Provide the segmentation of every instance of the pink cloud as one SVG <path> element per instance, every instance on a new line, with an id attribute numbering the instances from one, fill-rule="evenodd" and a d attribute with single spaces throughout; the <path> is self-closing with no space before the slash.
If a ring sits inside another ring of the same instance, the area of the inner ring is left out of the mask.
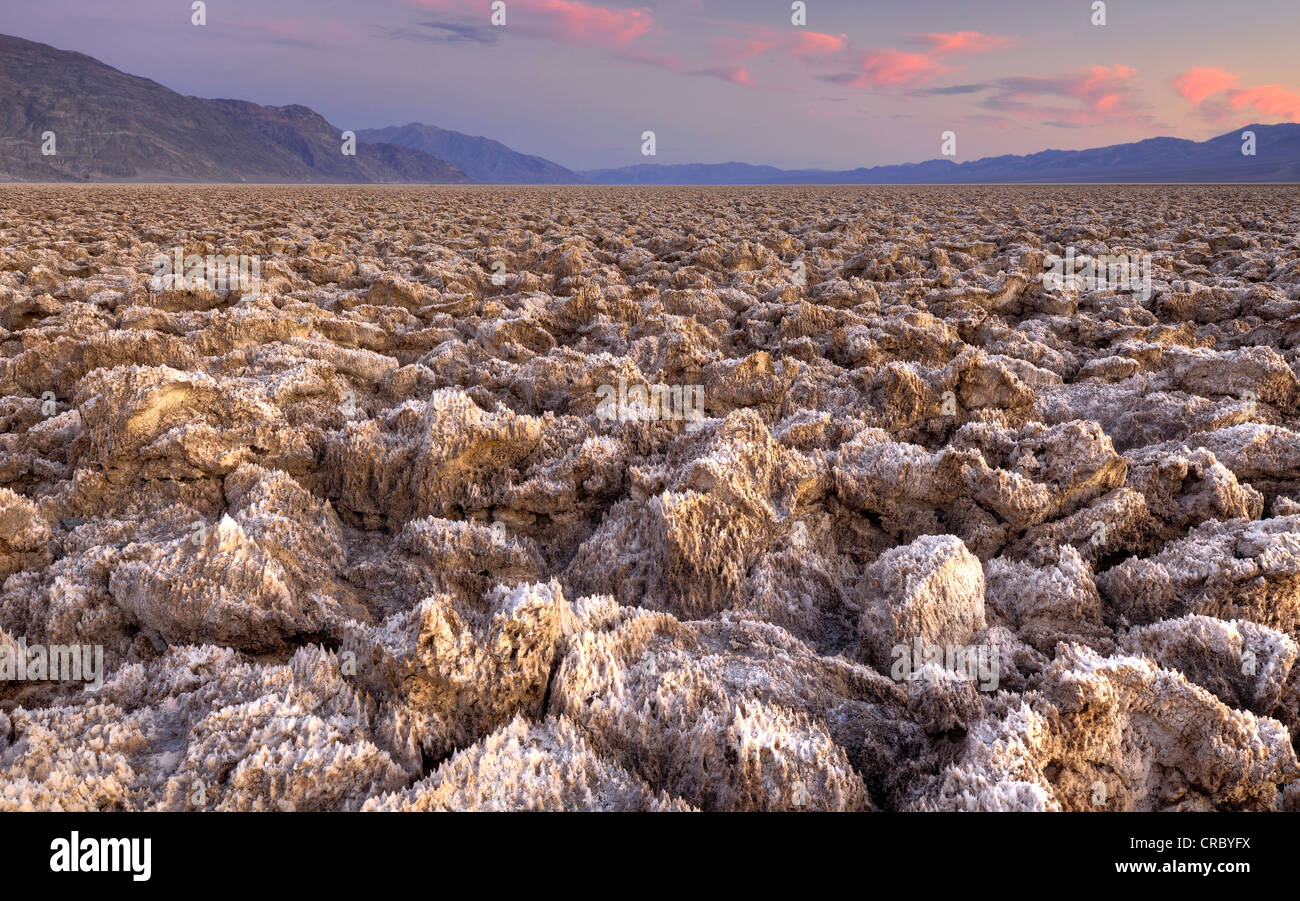
<path id="1" fill-rule="evenodd" d="M 922 84 L 935 76 L 951 70 L 940 64 L 928 55 L 901 51 L 892 48 L 870 53 L 862 60 L 860 73 L 854 77 L 838 77 L 834 79 L 839 83 L 855 87 L 904 87 Z"/>
<path id="2" fill-rule="evenodd" d="M 1039 120 L 1060 126 L 1073 127 L 1111 124 L 1117 121 L 1142 119 L 1142 105 L 1137 101 L 1135 78 L 1138 73 L 1133 67 L 1118 64 L 1113 66 L 1093 66 L 1079 72 L 1053 77 L 1014 77 L 1004 78 L 995 83 L 999 91 L 982 102 L 984 106 L 1001 114 Z"/>
<path id="3" fill-rule="evenodd" d="M 565 44 L 614 48 L 625 47 L 653 29 L 655 19 L 648 8 L 615 8 L 574 0 L 510 0 L 507 10 L 507 27 Z M 459 0 L 408 0 L 413 6 L 446 13 L 464 12 L 464 3 Z"/>
<path id="4" fill-rule="evenodd" d="M 610 41 L 621 46 L 634 40 L 649 31 L 653 24 L 653 18 L 650 12 L 644 9 L 617 9 L 585 4 L 576 0 L 525 0 L 524 7 L 554 18 L 562 26 L 564 35 L 581 40 Z"/>
<path id="5" fill-rule="evenodd" d="M 1300 94 L 1286 89 L 1280 85 L 1263 85 L 1246 89 L 1229 91 L 1228 100 L 1234 111 L 1248 106 L 1269 116 L 1282 117 L 1293 122 L 1300 122 Z"/>
<path id="6" fill-rule="evenodd" d="M 832 54 L 843 51 L 847 46 L 847 36 L 842 34 L 837 36 L 818 32 L 802 31 L 795 40 L 792 52 L 797 56 L 811 56 Z"/>
<path id="7" fill-rule="evenodd" d="M 729 59 L 747 59 L 774 49 L 780 45 L 780 40 L 766 40 L 758 38 L 722 38 L 714 42 L 715 50 L 721 55 Z"/>
<path id="8" fill-rule="evenodd" d="M 1100 91 L 1105 91 L 1118 86 L 1122 83 L 1133 78 L 1137 74 L 1137 70 L 1131 67 L 1120 64 L 1111 67 L 1103 66 L 1093 66 L 1088 68 L 1085 76 L 1073 83 L 1069 90 L 1073 95 L 1085 98 L 1092 98 Z"/>
<path id="9" fill-rule="evenodd" d="M 779 31 L 769 27 L 751 27 L 747 29 L 748 37 L 729 37 L 713 41 L 714 50 L 725 59 L 736 61 L 776 51 L 783 56 L 807 60 L 811 58 L 829 56 L 844 51 L 848 45 L 847 36 L 800 30 L 793 33 Z"/>
<path id="10" fill-rule="evenodd" d="M 1113 112 L 1120 108 L 1124 99 L 1122 95 L 1113 93 L 1101 96 L 1092 102 L 1092 108 L 1099 112 Z"/>
<path id="11" fill-rule="evenodd" d="M 951 33 L 930 33 L 916 34 L 909 36 L 915 41 L 927 46 L 930 54 L 978 53 L 1002 50 L 1016 45 L 1017 41 L 1011 37 L 984 34 L 977 31 L 960 31 Z"/>
<path id="12" fill-rule="evenodd" d="M 1174 88 L 1196 107 L 1206 105 L 1202 112 L 1214 119 L 1224 119 L 1227 107 L 1237 112 L 1247 107 L 1266 116 L 1283 118 L 1289 121 L 1300 122 L 1300 94 L 1277 84 L 1240 88 L 1233 87 L 1239 80 L 1235 74 L 1213 67 L 1197 67 L 1178 75 L 1173 81 Z M 1222 100 L 1206 104 L 1207 100 L 1222 94 Z"/>
<path id="13" fill-rule="evenodd" d="M 1205 66 L 1191 69 L 1177 76 L 1173 81 L 1174 88 L 1194 105 L 1198 106 L 1211 95 L 1224 91 L 1237 81 L 1237 76 L 1218 68 Z"/>
<path id="14" fill-rule="evenodd" d="M 925 50 L 913 52 L 890 48 L 866 51 L 859 56 L 859 72 L 830 76 L 827 80 L 836 83 L 856 87 L 895 88 L 917 87 L 940 75 L 958 70 L 941 62 L 942 57 L 959 54 L 989 52 L 1016 45 L 1015 39 L 1003 36 L 987 35 L 977 31 L 960 31 L 951 33 L 929 33 L 910 35 L 912 40 L 925 46 Z"/>

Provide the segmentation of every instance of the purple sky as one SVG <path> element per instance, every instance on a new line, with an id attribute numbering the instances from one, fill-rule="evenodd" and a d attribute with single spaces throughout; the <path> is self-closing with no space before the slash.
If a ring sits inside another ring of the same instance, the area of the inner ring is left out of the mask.
<path id="1" fill-rule="evenodd" d="M 957 162 L 998 154 L 1093 147 L 1162 135 L 1202 139 L 1250 122 L 1300 122 L 1300 2 L 1291 0 L 1107 0 L 1105 26 L 1092 25 L 1092 0 L 899 0 L 806 0 L 807 26 L 793 26 L 790 0 L 590 0 L 506 0 L 506 26 L 492 26 L 489 0 L 207 0 L 205 27 L 193 26 L 190 0 L 48 0 L 25 4 L 4 0 L 3 32 L 84 53 L 187 94 L 311 106 L 343 130 L 420 121 L 493 138 L 575 169 L 656 163 L 740 161 L 789 167 L 847 168 L 936 158 L 944 131 L 957 133 Z M 640 153 L 642 131 L 656 131 L 658 156 L 648 160 Z"/>

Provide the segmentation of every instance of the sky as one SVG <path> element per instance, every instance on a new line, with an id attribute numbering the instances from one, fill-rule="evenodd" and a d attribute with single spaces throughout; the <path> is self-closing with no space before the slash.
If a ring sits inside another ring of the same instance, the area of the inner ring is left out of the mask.
<path id="1" fill-rule="evenodd" d="M 1106 0 L 1102 25 L 1092 0 L 806 0 L 802 25 L 790 0 L 504 0 L 504 24 L 493 24 L 493 0 L 206 0 L 203 25 L 195 25 L 191 0 L 0 0 L 0 31 L 82 53 L 185 94 L 311 106 L 342 130 L 421 122 L 489 137 L 577 170 L 640 164 L 737 161 L 797 168 L 846 168 L 939 159 L 947 131 L 955 162 L 1051 149 L 1082 149 L 1163 136 L 1203 140 L 1250 123 L 1300 122 L 1300 2 L 1290 0 Z M 642 155 L 645 131 L 655 134 L 655 157 Z"/>

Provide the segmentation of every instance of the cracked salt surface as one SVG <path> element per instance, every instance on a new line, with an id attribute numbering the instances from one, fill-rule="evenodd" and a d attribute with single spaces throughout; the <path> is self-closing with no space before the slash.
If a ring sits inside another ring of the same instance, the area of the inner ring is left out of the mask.
<path id="1" fill-rule="evenodd" d="M 103 646 L 106 684 L 0 682 L 0 809 L 1285 809 L 1300 806 L 1293 733 L 1300 718 L 1300 206 L 1296 187 L 562 188 L 0 187 L 0 644 Z M 256 287 L 149 286 L 155 256 L 256 257 Z M 700 415 L 600 416 L 601 386 L 699 387 Z M 1145 286 L 1058 279 L 1058 259 L 1141 259 Z M 980 664 L 982 681 L 942 667 L 963 658 Z"/>

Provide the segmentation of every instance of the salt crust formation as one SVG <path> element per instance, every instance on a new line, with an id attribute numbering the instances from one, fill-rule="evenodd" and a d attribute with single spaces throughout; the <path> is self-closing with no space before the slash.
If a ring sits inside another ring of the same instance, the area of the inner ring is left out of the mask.
<path id="1" fill-rule="evenodd" d="M 1300 697 L 1300 197 L 1293 187 L 748 189 L 222 188 L 4 187 L 0 199 L 0 637 L 6 646 L 102 645 L 105 685 L 17 680 L 0 684 L 0 810 L 1272 810 L 1297 804 Z M 597 417 L 599 385 L 702 385 L 704 416 L 698 423 Z M 182 252 L 257 256 L 261 290 L 149 285 L 152 258 Z M 1043 283 L 1048 254 L 1151 254 L 1152 290 Z M 890 674 L 895 647 L 914 643 L 996 650 L 995 691 L 928 664 L 914 680 Z"/>

